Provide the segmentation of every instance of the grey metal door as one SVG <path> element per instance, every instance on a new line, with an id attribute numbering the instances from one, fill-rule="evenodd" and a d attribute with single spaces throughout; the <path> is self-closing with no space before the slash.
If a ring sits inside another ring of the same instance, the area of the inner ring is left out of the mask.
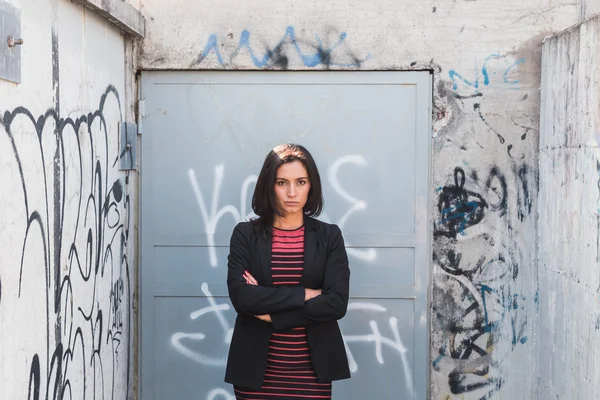
<path id="1" fill-rule="evenodd" d="M 257 176 L 266 153 L 279 142 L 296 142 L 305 145 L 315 157 L 323 179 L 326 208 L 322 220 L 339 224 L 344 235 L 351 264 L 351 299 L 347 316 L 340 321 L 354 378 L 334 384 L 334 399 L 426 399 L 428 360 L 428 291 L 429 249 L 428 220 L 431 78 L 428 72 L 144 72 L 142 82 L 142 97 L 145 103 L 142 140 L 141 251 L 141 318 L 140 333 L 141 399 L 187 399 L 234 400 L 231 387 L 222 381 L 235 313 L 228 299 L 225 280 L 229 238 L 235 223 L 252 216 L 250 201 Z"/>

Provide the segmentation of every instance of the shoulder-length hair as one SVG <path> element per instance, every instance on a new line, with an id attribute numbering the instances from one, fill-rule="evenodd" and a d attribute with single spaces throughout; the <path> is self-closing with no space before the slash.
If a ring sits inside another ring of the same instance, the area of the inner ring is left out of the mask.
<path id="1" fill-rule="evenodd" d="M 282 216 L 282 213 L 277 209 L 274 189 L 278 168 L 283 164 L 296 161 L 300 161 L 306 169 L 308 174 L 308 179 L 311 186 L 309 192 L 307 201 L 303 209 L 305 215 L 313 217 L 320 215 L 322 211 L 324 202 L 322 193 L 322 189 L 319 171 L 313 158 L 309 151 L 301 145 L 288 143 L 279 145 L 272 149 L 265 158 L 263 165 L 258 177 L 252 199 L 252 208 L 254 213 L 259 217 L 253 221 L 262 229 L 268 229 L 271 227 L 276 215 Z"/>

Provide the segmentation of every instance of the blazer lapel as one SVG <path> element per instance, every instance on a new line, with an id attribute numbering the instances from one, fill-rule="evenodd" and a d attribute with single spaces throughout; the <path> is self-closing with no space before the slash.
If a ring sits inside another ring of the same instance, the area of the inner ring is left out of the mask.
<path id="1" fill-rule="evenodd" d="M 272 230 L 269 229 L 266 235 L 259 231 L 256 232 L 257 238 L 258 253 L 259 263 L 263 274 L 264 282 L 264 286 L 272 286 L 271 256 L 272 250 Z"/>
<path id="2" fill-rule="evenodd" d="M 309 217 L 305 217 L 304 251 L 304 266 L 303 273 L 301 279 L 301 284 L 305 283 L 307 275 L 310 271 L 317 248 L 318 244 L 318 240 L 317 223 L 313 218 Z"/>

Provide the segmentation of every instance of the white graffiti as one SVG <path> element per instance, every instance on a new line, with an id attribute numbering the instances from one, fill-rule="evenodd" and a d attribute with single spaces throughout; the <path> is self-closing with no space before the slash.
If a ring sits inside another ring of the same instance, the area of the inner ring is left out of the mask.
<path id="1" fill-rule="evenodd" d="M 224 176 L 225 166 L 221 164 L 215 167 L 213 188 L 210 207 L 210 211 L 202 192 L 194 169 L 189 169 L 188 177 L 197 201 L 204 224 L 207 237 L 210 262 L 212 267 L 217 267 L 218 263 L 214 241 L 217 225 L 222 217 L 229 214 L 237 222 L 249 219 L 255 216 L 252 211 L 248 212 L 247 208 L 248 192 L 251 185 L 256 183 L 257 175 L 252 175 L 246 178 L 242 185 L 240 195 L 240 207 L 229 204 L 217 209 L 219 202 Z M 327 174 L 329 182 L 334 191 L 344 200 L 350 204 L 350 208 L 345 213 L 336 223 L 343 230 L 345 224 L 351 215 L 357 212 L 367 210 L 367 203 L 363 200 L 357 199 L 344 189 L 338 179 L 338 171 L 344 165 L 349 164 L 360 167 L 368 165 L 363 155 L 348 155 L 339 158 L 330 167 Z M 375 249 L 360 249 L 349 247 L 350 243 L 346 243 L 348 254 L 360 260 L 371 262 L 376 259 L 377 254 Z M 326 222 L 332 222 L 326 213 L 322 213 L 322 220 Z"/>
<path id="2" fill-rule="evenodd" d="M 171 337 L 171 344 L 179 353 L 192 360 L 206 366 L 215 367 L 224 367 L 226 364 L 226 357 L 218 358 L 210 357 L 189 348 L 182 342 L 185 340 L 200 341 L 207 337 L 201 332 L 192 333 L 176 332 Z M 202 316 L 211 313 L 215 313 L 224 333 L 224 343 L 228 345 L 231 343 L 233 331 L 222 312 L 230 310 L 230 305 L 226 303 L 217 304 L 214 298 L 209 290 L 206 282 L 201 284 L 201 289 L 209 302 L 210 306 L 195 311 L 190 314 L 190 319 L 196 320 Z"/>
<path id="3" fill-rule="evenodd" d="M 379 364 L 384 365 L 383 347 L 388 347 L 400 356 L 403 365 L 404 375 L 408 391 L 413 393 L 412 374 L 407 355 L 407 350 L 401 339 L 398 327 L 398 321 L 396 317 L 390 317 L 388 321 L 393 338 L 383 336 L 377 322 L 373 320 L 369 321 L 370 332 L 365 334 L 357 335 L 342 334 L 348 358 L 349 367 L 352 372 L 358 372 L 358 365 L 350 347 L 359 344 L 373 344 L 375 358 Z M 184 344 L 183 340 L 201 341 L 207 337 L 203 332 L 190 333 L 176 332 L 171 337 L 171 343 L 175 350 L 184 356 L 204 366 L 211 367 L 224 367 L 226 363 L 226 357 L 219 358 L 211 357 L 191 349 Z M 201 286 L 202 291 L 206 297 L 210 305 L 190 313 L 190 319 L 198 320 L 203 316 L 214 313 L 222 329 L 222 337 L 225 345 L 231 344 L 233 330 L 223 313 L 231 309 L 230 305 L 226 303 L 217 304 L 208 287 L 207 283 L 203 282 Z M 375 303 L 359 302 L 349 302 L 348 311 L 365 311 L 373 313 L 387 313 L 387 308 Z M 209 393 L 208 399 L 229 399 L 230 393 L 223 389 L 216 388 Z"/>
<path id="4" fill-rule="evenodd" d="M 342 231 L 346 222 L 351 215 L 358 211 L 363 211 L 367 209 L 367 204 L 364 200 L 360 200 L 347 193 L 342 187 L 338 179 L 338 171 L 342 165 L 351 164 L 361 167 L 368 165 L 365 159 L 362 155 L 348 155 L 340 158 L 331 165 L 328 172 L 328 177 L 331 187 L 335 190 L 338 195 L 351 204 L 351 208 L 343 215 L 337 223 Z M 374 261 L 376 258 L 376 253 L 375 249 L 365 249 L 347 248 L 348 254 L 364 261 Z M 323 219 L 327 222 L 329 222 L 325 212 Z"/>
<path id="5" fill-rule="evenodd" d="M 219 199 L 224 173 L 224 165 L 219 165 L 215 167 L 215 178 L 213 190 L 213 195 L 211 201 L 210 216 L 194 170 L 192 169 L 188 170 L 189 179 L 201 211 L 205 225 L 209 249 L 210 263 L 212 267 L 216 267 L 217 263 L 216 250 L 214 246 L 214 237 L 219 220 L 228 213 L 232 215 L 235 221 L 241 221 L 252 217 L 254 213 L 246 214 L 247 195 L 247 191 L 250 185 L 256 182 L 258 176 L 252 175 L 245 179 L 242 185 L 241 193 L 240 212 L 234 205 L 226 205 L 217 211 L 217 206 Z"/>
<path id="6" fill-rule="evenodd" d="M 375 349 L 375 356 L 379 364 L 384 364 L 382 349 L 385 346 L 389 347 L 397 352 L 400 356 L 402 361 L 407 388 L 410 393 L 413 393 L 412 376 L 407 356 L 407 350 L 401 340 L 398 328 L 398 320 L 394 317 L 389 317 L 389 325 L 393 335 L 393 340 L 381 335 L 379 327 L 376 321 L 372 320 L 369 323 L 372 333 L 363 335 L 343 335 L 350 369 L 353 372 L 358 371 L 358 367 L 348 343 L 374 343 Z M 387 312 L 386 308 L 380 305 L 374 303 L 356 302 L 351 302 L 348 306 L 348 311 L 355 310 L 378 312 Z"/>
<path id="7" fill-rule="evenodd" d="M 343 226 L 349 216 L 356 211 L 365 210 L 367 206 L 366 202 L 358 199 L 347 193 L 342 187 L 337 177 L 338 171 L 342 165 L 349 163 L 359 166 L 366 166 L 366 161 L 362 155 L 348 155 L 341 158 L 334 162 L 329 169 L 328 178 L 333 189 L 346 201 L 353 204 L 352 208 L 346 212 L 346 213 L 339 221 L 340 226 Z"/>
<path id="8" fill-rule="evenodd" d="M 235 396 L 227 390 L 219 388 L 217 388 L 212 390 L 208 393 L 207 400 L 236 400 Z"/>

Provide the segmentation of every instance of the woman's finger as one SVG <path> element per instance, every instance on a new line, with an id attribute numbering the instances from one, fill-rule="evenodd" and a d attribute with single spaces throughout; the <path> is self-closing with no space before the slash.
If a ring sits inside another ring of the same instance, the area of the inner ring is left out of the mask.
<path id="1" fill-rule="evenodd" d="M 245 271 L 245 273 L 244 277 L 250 284 L 258 286 L 258 283 L 254 277 L 247 271 Z"/>
<path id="2" fill-rule="evenodd" d="M 257 285 L 252 279 L 246 276 L 244 276 L 244 280 L 245 279 L 247 284 L 252 285 Z"/>

